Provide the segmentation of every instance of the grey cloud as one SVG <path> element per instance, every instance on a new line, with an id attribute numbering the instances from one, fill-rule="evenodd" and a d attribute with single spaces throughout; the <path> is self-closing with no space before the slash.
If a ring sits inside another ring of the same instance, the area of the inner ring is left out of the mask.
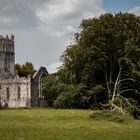
<path id="1" fill-rule="evenodd" d="M 0 19 L 4 19 L 0 21 L 0 27 L 5 28 L 10 28 L 10 27 L 14 28 L 18 28 L 31 27 L 38 26 L 40 24 L 40 20 L 37 17 L 35 13 L 35 11 L 39 6 L 42 7 L 45 1 L 41 0 L 11 0 L 0 0 Z"/>
<path id="2" fill-rule="evenodd" d="M 92 15 L 97 15 L 97 13 L 105 11 L 100 7 L 102 0 L 86 0 L 88 1 L 82 0 L 12 0 L 12 3 L 11 0 L 0 0 L 0 19 L 2 19 L 0 22 L 0 27 L 5 28 L 26 28 L 41 27 L 41 29 L 44 25 L 46 29 L 48 34 L 54 35 L 59 36 L 57 35 L 60 31 L 60 37 L 61 35 L 65 35 L 70 36 L 73 32 L 69 30 L 66 30 L 67 26 L 71 25 L 74 28 L 76 28 L 82 18 L 86 18 L 84 13 L 95 13 Z"/>
<path id="3" fill-rule="evenodd" d="M 68 44 L 71 40 L 69 39 L 72 38 L 74 33 L 78 31 L 78 27 L 80 22 L 82 18 L 87 18 L 91 16 L 91 15 L 95 16 L 99 14 L 104 12 L 101 6 L 102 0 L 0 0 L 0 34 L 13 33 L 15 37 L 16 62 L 23 63 L 26 61 L 31 61 L 37 68 L 41 65 L 47 66 L 51 72 L 56 71 L 56 67 L 60 65 L 59 59 Z"/>

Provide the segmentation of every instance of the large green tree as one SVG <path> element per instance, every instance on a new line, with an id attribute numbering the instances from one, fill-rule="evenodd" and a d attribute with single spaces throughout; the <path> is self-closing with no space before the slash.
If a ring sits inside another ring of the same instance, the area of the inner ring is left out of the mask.
<path id="1" fill-rule="evenodd" d="M 139 82 L 140 80 L 140 18 L 132 14 L 124 13 L 120 13 L 116 14 L 106 14 L 99 16 L 101 17 L 91 19 L 83 20 L 80 26 L 81 31 L 75 35 L 75 43 L 67 48 L 61 58 L 63 65 L 58 73 L 64 72 L 61 79 L 62 79 L 70 84 L 76 84 L 83 83 L 87 85 L 88 87 L 92 88 L 100 84 L 106 87 L 106 91 L 108 98 L 108 103 L 110 103 L 112 109 L 119 107 L 114 103 L 118 102 L 122 105 L 125 101 L 127 105 L 130 103 L 127 97 L 134 97 L 138 96 L 140 84 Z"/>

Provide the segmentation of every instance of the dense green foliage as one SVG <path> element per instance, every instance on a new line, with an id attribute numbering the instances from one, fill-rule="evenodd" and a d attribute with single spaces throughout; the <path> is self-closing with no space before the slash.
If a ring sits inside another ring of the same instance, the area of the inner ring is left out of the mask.
<path id="1" fill-rule="evenodd" d="M 58 97 L 55 96 L 53 102 L 56 107 L 67 108 L 93 108 L 108 107 L 112 110 L 117 110 L 120 112 L 127 112 L 134 115 L 138 110 L 137 106 L 140 101 L 140 18 L 132 14 L 124 13 L 120 13 L 116 14 L 109 14 L 101 15 L 100 17 L 91 19 L 83 20 L 80 26 L 81 30 L 80 32 L 75 34 L 75 41 L 72 45 L 68 46 L 61 58 L 63 64 L 59 71 L 56 74 L 55 81 L 57 78 L 57 81 L 53 87 L 53 91 L 48 92 L 50 93 L 45 92 L 45 94 L 54 94 L 56 91 Z M 47 81 L 46 86 L 49 85 L 49 81 L 45 80 Z M 64 88 L 60 88 L 62 84 Z"/>
<path id="2" fill-rule="evenodd" d="M 18 64 L 15 65 L 15 69 L 18 75 L 18 76 L 23 77 L 28 77 L 26 76 L 31 75 L 36 71 L 33 64 L 30 62 L 26 62 L 26 63 L 22 65 Z"/>
<path id="3" fill-rule="evenodd" d="M 84 84 L 82 83 L 76 84 L 65 84 L 64 82 L 60 81 L 58 74 L 51 74 L 46 78 L 44 80 L 43 89 L 44 95 L 48 104 L 49 107 L 62 108 L 86 108 L 84 109 L 90 108 L 101 107 L 102 100 L 106 97 L 105 90 L 105 89 L 102 85 L 98 85 L 92 88 L 90 88 Z"/>
<path id="4" fill-rule="evenodd" d="M 100 96 L 104 96 L 101 94 L 103 94 L 104 88 L 100 85 L 97 86 L 92 88 L 93 89 L 90 89 L 85 85 L 81 83 L 82 84 L 75 85 L 71 85 L 67 86 L 67 89 L 60 94 L 54 102 L 54 106 L 58 108 L 82 108 L 86 109 L 91 108 L 96 108 L 93 106 L 100 107 L 100 100 L 101 102 Z"/>
<path id="5" fill-rule="evenodd" d="M 136 120 L 131 120 L 131 121 L 127 118 L 125 118 L 125 122 L 121 123 L 104 119 L 100 120 L 89 118 L 90 115 L 95 113 L 96 115 L 96 111 L 86 110 L 68 110 L 40 109 L 17 109 L 15 110 L 0 110 L 0 140 L 73 140 L 127 140 L 139 140 L 140 136 L 140 121 Z"/>
<path id="6" fill-rule="evenodd" d="M 44 97 L 45 97 L 49 107 L 52 107 L 53 105 L 54 100 L 56 100 L 56 99 L 61 92 L 64 91 L 65 91 L 66 85 L 63 83 L 59 82 L 59 80 L 57 74 L 51 74 L 47 76 L 48 77 L 44 79 L 43 83 L 43 87 Z"/>

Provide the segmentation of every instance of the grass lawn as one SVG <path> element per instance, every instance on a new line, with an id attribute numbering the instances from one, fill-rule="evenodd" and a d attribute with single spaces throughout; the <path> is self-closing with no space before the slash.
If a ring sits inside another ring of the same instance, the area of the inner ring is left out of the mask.
<path id="1" fill-rule="evenodd" d="M 87 110 L 65 110 L 43 109 L 16 109 L 14 110 L 0 110 L 0 140 L 140 140 L 140 121 L 136 120 L 124 123 L 117 123 L 109 121 L 102 121 L 104 120 L 98 121 L 88 117 L 95 111 Z"/>

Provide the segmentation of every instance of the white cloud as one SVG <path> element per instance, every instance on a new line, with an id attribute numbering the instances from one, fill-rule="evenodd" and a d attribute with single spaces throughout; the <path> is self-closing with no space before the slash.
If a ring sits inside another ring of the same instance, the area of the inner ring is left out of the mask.
<path id="1" fill-rule="evenodd" d="M 46 28 L 42 30 L 46 31 L 48 34 L 53 35 L 59 37 L 65 36 L 66 35 L 70 35 L 75 33 L 79 25 L 81 20 L 84 18 L 90 18 L 95 16 L 99 16 L 99 14 L 104 13 L 106 12 L 101 8 L 102 2 L 102 0 L 62 0 L 52 0 L 50 1 L 45 3 L 43 8 L 37 10 L 36 14 L 39 19 L 44 23 L 45 27 Z"/>
<path id="2" fill-rule="evenodd" d="M 51 1 L 46 3 L 43 9 L 41 9 L 37 11 L 37 15 L 43 22 L 48 23 L 53 21 L 51 20 L 55 20 L 65 15 L 74 11 L 75 10 L 75 6 L 74 6 L 72 1 L 70 0 L 51 0 Z"/>
<path id="3" fill-rule="evenodd" d="M 140 16 L 140 6 L 138 7 L 138 6 L 133 8 L 129 10 L 128 9 L 128 13 L 132 13 L 138 16 Z"/>
<path id="4" fill-rule="evenodd" d="M 51 36 L 52 36 L 56 37 L 61 38 L 65 36 L 68 36 L 70 38 L 71 35 L 75 35 L 73 34 L 77 32 L 77 28 L 73 27 L 75 26 L 69 25 L 65 25 L 64 27 L 56 28 L 58 27 L 54 28 L 50 26 L 46 26 L 48 25 L 45 26 L 45 25 L 37 28 L 40 30 L 42 30 L 42 32 L 45 32 Z"/>
<path id="5" fill-rule="evenodd" d="M 60 62 L 55 62 L 53 63 L 48 66 L 47 65 L 47 69 L 49 73 L 53 73 L 57 72 L 58 68 L 62 65 Z"/>

